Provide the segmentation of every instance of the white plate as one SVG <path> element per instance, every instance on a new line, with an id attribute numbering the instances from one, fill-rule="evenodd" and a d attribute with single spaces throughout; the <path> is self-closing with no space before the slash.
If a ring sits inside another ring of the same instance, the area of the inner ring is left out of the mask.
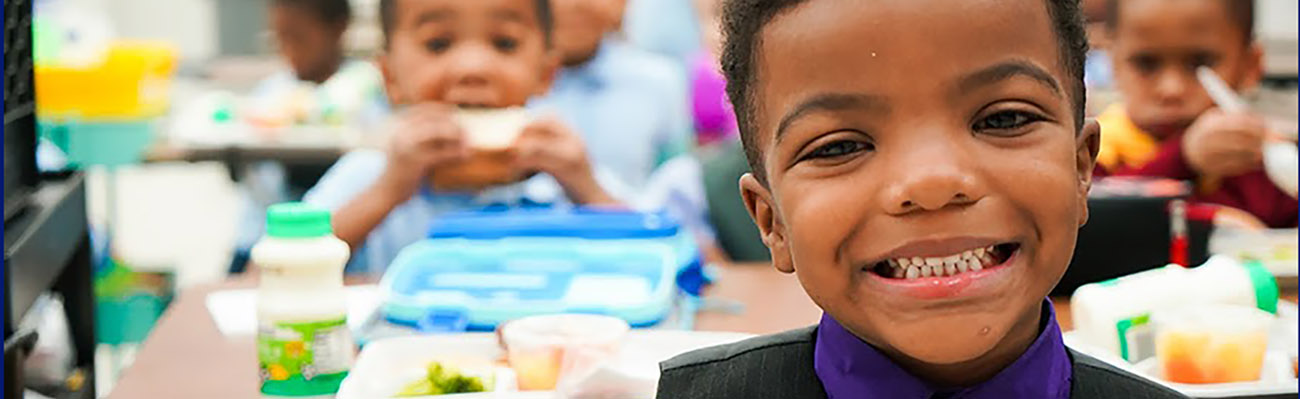
<path id="1" fill-rule="evenodd" d="M 487 333 L 413 336 L 383 339 L 370 343 L 363 348 L 352 370 L 336 395 L 336 399 L 369 399 L 392 398 L 393 394 L 422 375 L 428 363 L 439 359 L 472 358 L 490 362 L 502 356 L 495 334 Z M 657 369 L 657 363 L 682 353 L 705 347 L 733 342 L 754 336 L 749 334 L 718 332 L 705 332 L 666 330 L 643 330 L 630 332 L 624 346 L 625 350 L 637 352 L 638 358 L 652 363 L 645 366 Z M 481 398 L 521 399 L 539 399 L 555 397 L 553 392 L 513 392 L 513 380 L 513 373 L 503 374 L 504 371 L 497 374 L 498 392 L 487 393 L 437 396 L 432 398 L 476 399 Z"/>

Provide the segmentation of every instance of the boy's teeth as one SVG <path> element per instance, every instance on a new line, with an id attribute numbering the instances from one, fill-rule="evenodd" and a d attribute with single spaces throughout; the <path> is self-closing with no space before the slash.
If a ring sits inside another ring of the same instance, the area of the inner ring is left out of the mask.
<path id="1" fill-rule="evenodd" d="M 949 265 L 955 265 L 958 261 L 962 260 L 962 256 L 959 254 L 943 258 L 943 262 L 945 267 Z"/>
<path id="2" fill-rule="evenodd" d="M 957 254 L 944 257 L 917 257 L 890 259 L 886 262 L 889 267 L 887 273 L 895 278 L 913 279 L 917 278 L 951 276 L 970 271 L 979 271 L 995 263 L 994 253 L 995 247 L 991 246 L 961 252 Z"/>

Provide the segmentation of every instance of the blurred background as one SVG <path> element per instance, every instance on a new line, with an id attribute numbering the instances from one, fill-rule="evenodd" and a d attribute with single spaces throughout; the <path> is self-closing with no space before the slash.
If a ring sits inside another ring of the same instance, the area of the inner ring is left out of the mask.
<path id="1" fill-rule="evenodd" d="M 152 360 L 133 370 L 140 349 L 154 339 L 165 340 L 153 353 L 185 343 L 218 349 L 239 340 L 226 335 L 189 333 L 181 324 L 210 323 L 226 305 L 212 305 L 214 288 L 247 288 L 248 251 L 262 235 L 267 205 L 299 200 L 343 154 L 358 148 L 376 148 L 389 112 L 378 73 L 367 63 L 383 46 L 377 0 L 351 0 L 350 20 L 342 37 L 343 57 L 366 65 L 341 71 L 325 84 L 299 81 L 283 56 L 268 0 L 6 0 L 6 295 L 6 374 L 10 368 L 11 344 L 28 352 L 25 386 L 6 385 L 6 397 L 72 396 L 67 391 L 124 398 L 148 397 L 185 381 L 164 369 L 183 368 L 193 373 L 253 375 L 251 363 L 229 373 L 209 370 L 207 358 Z M 665 166 L 639 178 L 677 182 L 660 189 L 651 183 L 633 184 L 646 209 L 665 209 L 689 231 L 709 276 L 720 275 L 718 300 L 701 302 L 713 312 L 747 312 L 757 325 L 704 320 L 694 327 L 765 333 L 816 321 L 805 297 L 790 305 L 751 302 L 780 283 L 802 296 L 794 282 L 747 276 L 769 272 L 767 254 L 740 201 L 735 182 L 747 169 L 723 95 L 714 55 L 718 37 L 710 0 L 627 0 L 623 18 L 606 37 L 671 67 L 673 83 L 687 90 L 674 100 L 690 123 L 681 171 Z M 1295 200 L 1290 199 L 1291 219 L 1273 223 L 1264 215 L 1199 209 L 1188 185 L 1175 181 L 1126 179 L 1099 183 L 1093 220 L 1082 234 L 1073 269 L 1055 294 L 1067 299 L 1076 287 L 1174 262 L 1197 266 L 1216 253 L 1265 263 L 1285 298 L 1294 299 L 1296 271 Z M 1263 78 L 1257 87 L 1239 94 L 1279 131 L 1294 138 L 1297 115 L 1298 33 L 1296 0 L 1255 0 L 1255 36 L 1263 51 Z M 1090 117 L 1123 100 L 1107 55 L 1105 1 L 1085 1 L 1095 51 L 1088 70 Z M 170 313 L 188 293 L 194 315 Z M 176 326 L 169 337 L 150 335 L 167 318 Z M 374 285 L 381 271 L 352 277 Z M 1171 255 L 1171 241 L 1185 240 L 1182 255 Z M 22 341 L 22 331 L 54 331 Z M 783 311 L 792 305 L 799 317 L 773 317 Z M 34 78 L 35 87 L 23 87 L 24 70 Z M 592 145 L 592 157 L 601 164 L 600 146 Z M 33 132 L 28 139 L 10 133 L 21 129 Z M 1171 200 L 1188 208 L 1170 213 Z M 31 58 L 23 61 L 22 47 L 29 46 Z M 31 28 L 26 43 L 18 38 Z"/>

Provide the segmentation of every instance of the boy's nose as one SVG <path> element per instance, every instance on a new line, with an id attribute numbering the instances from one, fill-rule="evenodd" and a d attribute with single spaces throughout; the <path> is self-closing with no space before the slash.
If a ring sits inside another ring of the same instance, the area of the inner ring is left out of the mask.
<path id="1" fill-rule="evenodd" d="M 962 153 L 956 149 L 942 146 L 931 151 L 910 155 L 908 160 L 901 162 L 890 162 L 897 172 L 890 174 L 901 177 L 882 191 L 882 205 L 889 214 L 900 215 L 914 212 L 939 210 L 951 206 L 962 206 L 972 204 L 983 198 L 986 194 Z"/>
<path id="2" fill-rule="evenodd" d="M 451 65 L 449 71 L 454 79 L 454 83 L 460 85 L 482 85 L 487 83 L 487 76 L 491 68 L 492 62 L 491 50 L 480 46 L 469 45 L 462 48 L 452 57 L 455 61 Z"/>
<path id="3" fill-rule="evenodd" d="M 1156 89 L 1156 93 L 1162 103 L 1174 103 L 1182 101 L 1186 96 L 1192 82 L 1192 77 L 1187 74 L 1180 71 L 1172 70 L 1166 70 L 1157 76 Z"/>

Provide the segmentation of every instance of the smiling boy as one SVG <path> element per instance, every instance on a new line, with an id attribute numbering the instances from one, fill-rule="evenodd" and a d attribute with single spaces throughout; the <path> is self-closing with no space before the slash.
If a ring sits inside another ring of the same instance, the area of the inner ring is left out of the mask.
<path id="1" fill-rule="evenodd" d="M 729 0 L 723 18 L 727 40 L 722 60 L 752 171 L 740 181 L 743 198 L 779 271 L 793 274 L 825 314 L 818 326 L 687 354 L 662 364 L 660 398 L 1181 398 L 1179 394 L 1066 349 L 1047 296 L 1070 263 L 1078 229 L 1087 219 L 1086 198 L 1098 148 L 1098 126 L 1083 120 L 1084 93 L 1082 73 L 1087 44 L 1076 0 L 886 1 L 834 0 Z"/>

